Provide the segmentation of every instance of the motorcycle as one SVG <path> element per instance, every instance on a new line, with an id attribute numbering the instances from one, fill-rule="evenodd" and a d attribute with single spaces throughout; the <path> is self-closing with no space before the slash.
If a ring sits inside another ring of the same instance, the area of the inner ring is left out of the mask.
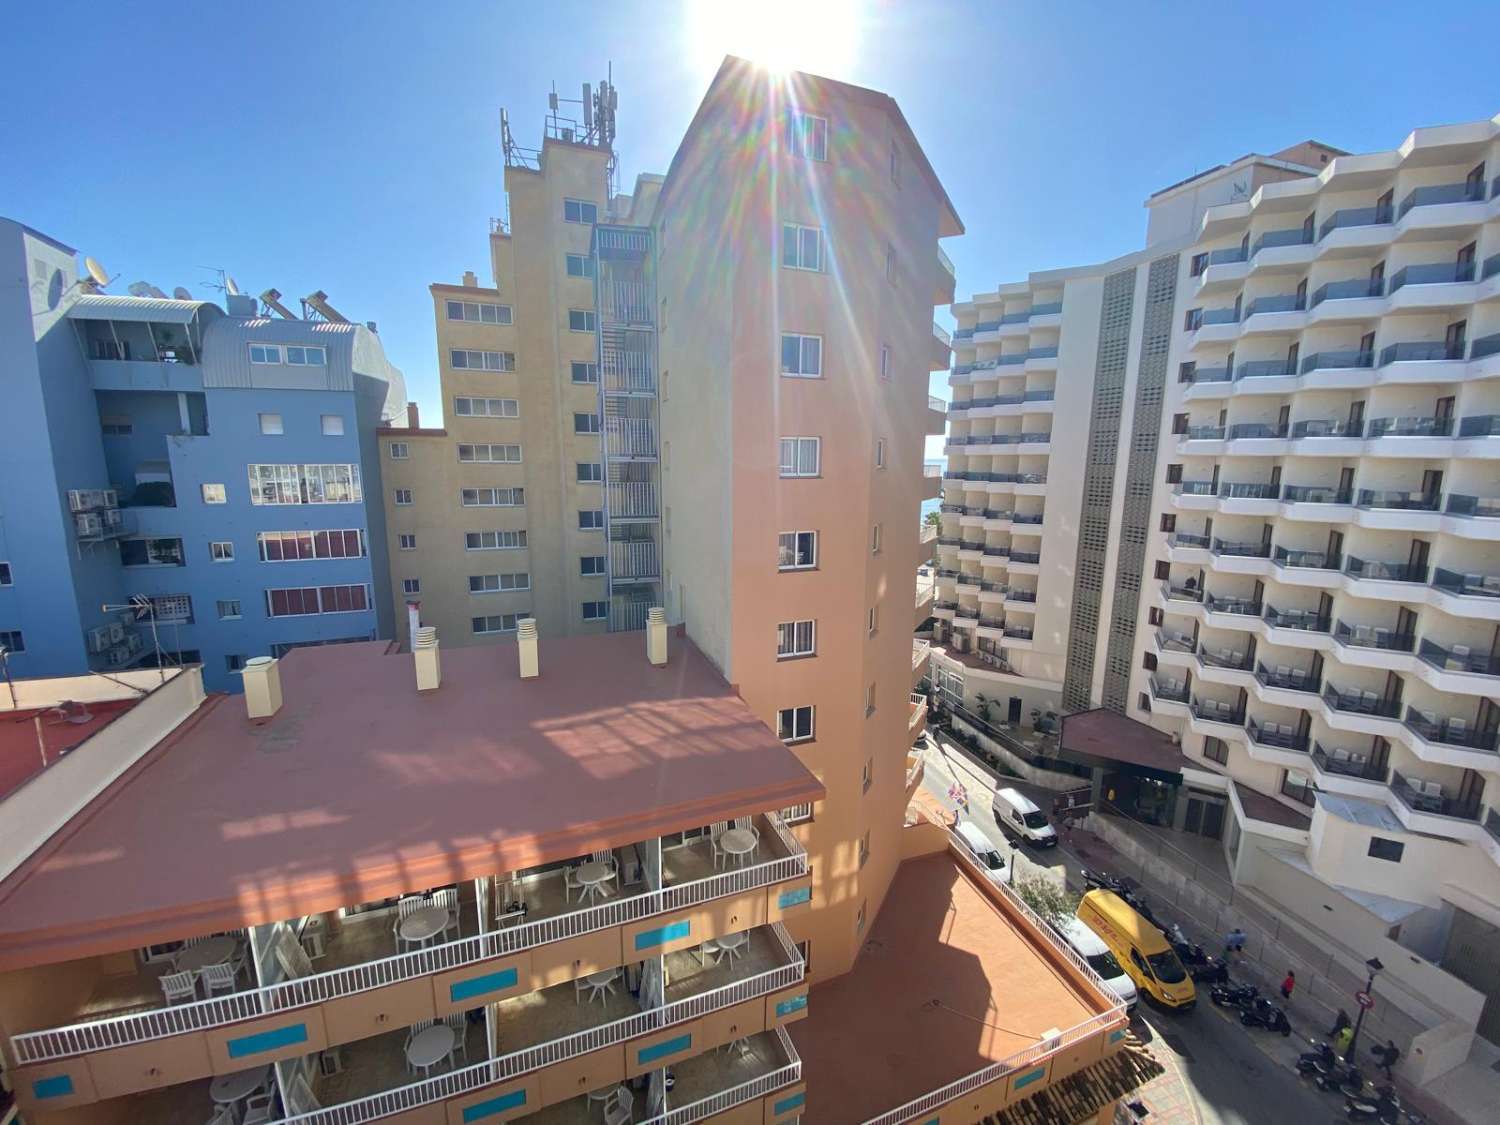
<path id="1" fill-rule="evenodd" d="M 1194 981 L 1211 984 L 1228 984 L 1228 963 L 1221 957 L 1207 958 L 1203 965 L 1190 969 L 1190 975 Z"/>
<path id="2" fill-rule="evenodd" d="M 1402 1120 L 1419 1125 L 1423 1121 L 1422 1117 L 1404 1109 L 1392 1085 L 1383 1085 L 1368 1093 L 1362 1093 L 1346 1098 L 1345 1115 L 1352 1120 L 1377 1121 L 1382 1125 L 1401 1125 Z"/>
<path id="3" fill-rule="evenodd" d="M 1081 872 L 1086 889 L 1091 890 L 1100 889 L 1110 891 L 1124 897 L 1129 894 L 1129 890 L 1123 880 L 1106 872 L 1092 870 L 1084 867 Z"/>
<path id="4" fill-rule="evenodd" d="M 1344 1094 L 1346 1098 L 1357 1098 L 1363 1093 L 1365 1082 L 1363 1075 L 1356 1065 L 1347 1061 L 1340 1061 L 1328 1074 L 1318 1074 L 1315 1078 L 1315 1082 L 1319 1089 L 1325 1092 L 1336 1092 Z"/>
<path id="5" fill-rule="evenodd" d="M 1296 1062 L 1296 1069 L 1299 1075 L 1307 1077 L 1330 1074 L 1338 1064 L 1337 1056 L 1329 1043 L 1310 1040 L 1314 1049 L 1300 1053 Z"/>
<path id="6" fill-rule="evenodd" d="M 1243 1025 L 1249 1027 L 1261 1027 L 1271 1031 L 1280 1032 L 1284 1037 L 1290 1035 L 1290 1026 L 1284 1011 L 1263 997 L 1257 997 L 1241 1010 L 1240 1020 Z"/>
<path id="7" fill-rule="evenodd" d="M 1258 988 L 1252 985 L 1234 985 L 1227 982 L 1222 985 L 1217 985 L 1212 988 L 1210 994 L 1211 1001 L 1216 1005 L 1222 1007 L 1244 1007 L 1252 1003 L 1259 995 Z"/>

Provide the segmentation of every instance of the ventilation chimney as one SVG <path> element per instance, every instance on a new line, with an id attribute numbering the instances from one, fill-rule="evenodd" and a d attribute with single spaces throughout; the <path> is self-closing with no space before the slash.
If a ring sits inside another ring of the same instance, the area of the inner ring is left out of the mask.
<path id="1" fill-rule="evenodd" d="M 407 428 L 415 430 L 420 428 L 419 413 L 419 406 L 417 402 L 413 401 L 409 401 L 406 406 Z"/>
<path id="2" fill-rule="evenodd" d="M 409 642 L 414 645 L 421 627 L 420 612 L 420 601 L 408 601 L 406 604 Z"/>
<path id="3" fill-rule="evenodd" d="M 416 630 L 412 646 L 414 658 L 417 687 L 418 691 L 434 690 L 440 686 L 441 680 L 440 657 L 439 645 L 436 627 L 424 627 Z"/>
<path id="4" fill-rule="evenodd" d="M 370 332 L 378 334 L 378 325 L 376 321 L 372 320 L 366 320 L 365 325 Z"/>
<path id="5" fill-rule="evenodd" d="M 524 679 L 537 677 L 539 673 L 539 655 L 536 623 L 534 618 L 524 618 L 518 623 L 517 636 L 520 678 Z"/>
<path id="6" fill-rule="evenodd" d="M 648 611 L 648 618 L 646 628 L 647 653 L 650 663 L 656 666 L 665 666 L 668 662 L 668 631 L 663 607 L 650 607 Z"/>
<path id="7" fill-rule="evenodd" d="M 463 286 L 470 288 L 477 288 L 478 277 L 472 270 L 463 272 Z"/>
<path id="8" fill-rule="evenodd" d="M 262 656 L 247 660 L 242 670 L 245 697 L 248 716 L 251 720 L 264 720 L 273 717 L 282 707 L 282 695 L 278 659 Z"/>

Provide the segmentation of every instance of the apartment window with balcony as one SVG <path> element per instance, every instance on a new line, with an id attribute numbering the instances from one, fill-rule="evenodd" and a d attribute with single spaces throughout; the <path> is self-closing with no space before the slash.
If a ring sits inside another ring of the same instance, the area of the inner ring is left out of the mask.
<path id="1" fill-rule="evenodd" d="M 595 277 L 594 262 L 590 256 L 586 255 L 567 253 L 565 257 L 565 269 L 567 277 L 590 278 Z"/>
<path id="2" fill-rule="evenodd" d="M 282 357 L 281 348 L 276 345 L 269 345 L 251 344 L 249 348 L 250 360 L 251 364 L 282 364 Z"/>
<path id="3" fill-rule="evenodd" d="M 123 567 L 157 567 L 168 566 L 178 567 L 186 565 L 181 538 L 153 538 L 149 539 L 124 539 L 119 545 L 121 563 Z"/>
<path id="4" fill-rule="evenodd" d="M 390 442 L 388 446 L 389 457 L 393 460 L 404 460 L 409 458 L 409 447 L 407 442 Z"/>
<path id="5" fill-rule="evenodd" d="M 884 438 L 877 438 L 875 449 L 875 467 L 882 470 L 886 468 L 886 442 Z"/>
<path id="6" fill-rule="evenodd" d="M 604 530 L 604 516 L 602 508 L 593 510 L 578 510 L 578 525 L 580 530 Z"/>
<path id="7" fill-rule="evenodd" d="M 400 550 L 416 550 L 417 538 L 415 534 L 407 534 L 403 533 L 398 536 L 398 546 Z"/>
<path id="8" fill-rule="evenodd" d="M 1204 757 L 1209 760 L 1221 765 L 1227 764 L 1228 754 L 1227 743 L 1216 737 L 1210 736 L 1205 738 L 1202 752 Z"/>
<path id="9" fill-rule="evenodd" d="M 522 463 L 522 447 L 518 444 L 486 444 L 458 443 L 457 448 L 458 461 L 462 462 L 483 463 Z"/>
<path id="10" fill-rule="evenodd" d="M 1166 560 L 1157 560 L 1154 569 L 1154 577 L 1158 580 L 1170 580 L 1170 562 Z"/>
<path id="11" fill-rule="evenodd" d="M 602 430 L 602 420 L 597 414 L 589 413 L 573 413 L 574 434 L 599 434 Z"/>
<path id="12" fill-rule="evenodd" d="M 785 222 L 782 226 L 782 267 L 817 272 L 823 270 L 823 232 L 820 228 Z"/>
<path id="13" fill-rule="evenodd" d="M 1190 276 L 1195 278 L 1201 275 L 1207 268 L 1209 256 L 1207 252 L 1194 255 L 1191 260 L 1190 269 Z"/>
<path id="14" fill-rule="evenodd" d="M 865 703 L 865 713 L 866 717 L 873 715 L 876 709 L 876 704 L 877 684 L 873 682 L 868 685 L 866 690 Z"/>
<path id="15" fill-rule="evenodd" d="M 22 653 L 26 651 L 26 647 L 23 633 L 19 630 L 0 630 L 0 650 L 9 653 Z"/>
<path id="16" fill-rule="evenodd" d="M 827 118 L 807 113 L 789 111 L 787 118 L 787 133 L 788 147 L 793 154 L 817 161 L 826 161 L 829 123 Z"/>
<path id="17" fill-rule="evenodd" d="M 445 301 L 447 318 L 451 321 L 462 321 L 502 325 L 509 325 L 513 323 L 512 307 L 508 305 L 452 300 Z"/>
<path id="18" fill-rule="evenodd" d="M 235 561 L 234 546 L 231 541 L 211 541 L 209 545 L 211 561 L 217 563 Z"/>
<path id="19" fill-rule="evenodd" d="M 571 382 L 578 384 L 595 384 L 599 383 L 598 367 L 597 363 L 576 361 L 571 361 Z"/>
<path id="20" fill-rule="evenodd" d="M 593 310 L 581 309 L 569 309 L 569 330 L 576 332 L 592 332 L 596 330 L 597 324 L 596 314 Z"/>
<path id="21" fill-rule="evenodd" d="M 778 710 L 778 735 L 784 742 L 791 743 L 804 742 L 813 739 L 815 731 L 815 707 L 810 705 Z"/>
<path id="22" fill-rule="evenodd" d="M 820 463 L 821 439 L 817 437 L 782 437 L 780 441 L 780 476 L 784 478 L 801 477 L 816 477 L 820 475 Z"/>
<path id="23" fill-rule="evenodd" d="M 1404 850 L 1404 842 L 1372 836 L 1369 842 L 1367 853 L 1369 857 L 1397 863 L 1402 861 Z"/>
<path id="24" fill-rule="evenodd" d="M 814 656 L 816 651 L 816 621 L 809 619 L 781 623 L 777 625 L 778 635 L 777 659 L 785 659 Z"/>
<path id="25" fill-rule="evenodd" d="M 1173 415 L 1171 434 L 1178 436 L 1187 434 L 1189 425 L 1189 415 L 1186 413 L 1178 413 Z"/>
<path id="26" fill-rule="evenodd" d="M 271 505 L 356 503 L 362 500 L 360 468 L 357 464 L 249 464 L 247 469 L 252 505 Z"/>
<path id="27" fill-rule="evenodd" d="M 868 792 L 873 782 L 873 766 L 874 758 L 867 758 L 862 768 L 862 792 Z"/>
<path id="28" fill-rule="evenodd" d="M 1315 802 L 1315 787 L 1307 774 L 1301 771 L 1288 769 L 1283 771 L 1280 793 L 1298 802 L 1311 807 Z"/>
<path id="29" fill-rule="evenodd" d="M 226 654 L 224 659 L 226 671 L 230 673 L 237 673 L 242 671 L 244 667 L 246 659 L 245 655 L 241 654 Z"/>
<path id="30" fill-rule="evenodd" d="M 476 635 L 516 632 L 518 621 L 522 615 L 513 613 L 471 617 L 471 632 Z"/>
<path id="31" fill-rule="evenodd" d="M 1160 530 L 1164 533 L 1170 533 L 1175 532 L 1175 514 L 1162 514 L 1160 524 Z"/>
<path id="32" fill-rule="evenodd" d="M 13 584 L 11 568 L 9 562 L 0 562 L 0 587 L 8 587 Z"/>
<path id="33" fill-rule="evenodd" d="M 241 602 L 235 598 L 230 600 L 220 600 L 216 602 L 217 617 L 221 620 L 234 620 L 242 618 Z"/>
<path id="34" fill-rule="evenodd" d="M 468 417 L 519 418 L 519 400 L 510 398 L 490 398 L 456 397 L 454 401 L 455 415 Z"/>
<path id="35" fill-rule="evenodd" d="M 576 463 L 577 482 L 582 483 L 600 483 L 604 481 L 602 463 Z"/>
<path id="36" fill-rule="evenodd" d="M 604 600 L 582 602 L 582 620 L 586 622 L 591 621 L 602 621 L 608 618 L 608 602 Z"/>
<path id="37" fill-rule="evenodd" d="M 450 349 L 450 366 L 456 369 L 512 372 L 516 370 L 516 358 L 514 353 L 497 351 Z"/>
<path id="38" fill-rule="evenodd" d="M 397 506 L 410 506 L 413 502 L 413 492 L 409 489 L 395 489 L 393 493 L 394 503 Z"/>
<path id="39" fill-rule="evenodd" d="M 1164 621 L 1164 612 L 1158 607 L 1151 607 L 1148 611 L 1148 623 L 1153 626 L 1160 626 Z"/>
<path id="40" fill-rule="evenodd" d="M 260 561 L 274 562 L 355 558 L 363 557 L 366 553 L 363 532 L 359 529 L 332 529 L 328 530 L 302 530 L 261 532 L 256 536 Z"/>
<path id="41" fill-rule="evenodd" d="M 284 426 L 282 416 L 278 413 L 258 413 L 259 430 L 262 435 L 277 436 L 284 434 Z"/>
<path id="42" fill-rule="evenodd" d="M 1155 671 L 1158 665 L 1158 661 L 1156 655 L 1150 652 L 1144 652 L 1142 656 L 1142 667 L 1149 671 Z"/>
<path id="43" fill-rule="evenodd" d="M 527 547 L 527 533 L 524 529 L 510 531 L 471 531 L 465 533 L 465 549 L 470 551 L 483 550 L 506 550 L 523 549 Z"/>
<path id="44" fill-rule="evenodd" d="M 597 205 L 591 202 L 572 199 L 564 199 L 564 221 L 568 223 L 575 223 L 587 225 L 594 225 L 597 221 Z"/>
<path id="45" fill-rule="evenodd" d="M 818 533 L 814 531 L 793 531 L 780 533 L 778 537 L 778 570 L 786 570 L 812 569 L 817 566 Z"/>
<path id="46" fill-rule="evenodd" d="M 507 573 L 472 575 L 468 576 L 468 593 L 475 594 L 520 591 L 530 589 L 529 572 L 513 572 Z"/>
<path id="47" fill-rule="evenodd" d="M 1183 466 L 1180 464 L 1169 464 L 1167 467 L 1165 480 L 1167 484 L 1174 484 L 1181 483 L 1183 474 Z"/>
<path id="48" fill-rule="evenodd" d="M 419 594 L 421 590 L 420 579 L 413 577 L 402 578 L 402 585 L 403 593 L 407 595 L 412 595 Z"/>
<path id="49" fill-rule="evenodd" d="M 580 561 L 580 573 L 582 577 L 591 577 L 604 576 L 606 572 L 606 563 L 605 556 L 581 556 Z"/>
<path id="50" fill-rule="evenodd" d="M 881 345 L 880 350 L 880 378 L 890 380 L 892 373 L 892 357 L 891 348 L 887 345 Z"/>
<path id="51" fill-rule="evenodd" d="M 524 488 L 461 488 L 461 505 L 468 507 L 517 507 L 524 506 Z"/>
<path id="52" fill-rule="evenodd" d="M 820 336 L 785 333 L 781 335 L 781 372 L 785 377 L 818 378 L 822 375 L 821 366 L 822 340 Z"/>
<path id="53" fill-rule="evenodd" d="M 878 523 L 872 526 L 871 533 L 871 551 L 872 555 L 879 555 L 882 545 L 882 525 Z"/>
<path id="54" fill-rule="evenodd" d="M 1192 331 L 1197 329 L 1202 326 L 1203 312 L 1203 308 L 1190 308 L 1184 312 L 1183 331 Z"/>

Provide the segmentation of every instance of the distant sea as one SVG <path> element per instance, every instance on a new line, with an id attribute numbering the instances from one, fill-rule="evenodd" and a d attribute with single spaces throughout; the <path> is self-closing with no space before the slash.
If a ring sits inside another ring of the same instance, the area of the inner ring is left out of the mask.
<path id="1" fill-rule="evenodd" d="M 921 519 L 925 521 L 927 514 L 940 510 L 941 498 L 932 499 L 924 500 L 921 506 Z M 930 458 L 925 461 L 925 465 L 935 465 L 941 467 L 946 467 L 946 458 Z"/>

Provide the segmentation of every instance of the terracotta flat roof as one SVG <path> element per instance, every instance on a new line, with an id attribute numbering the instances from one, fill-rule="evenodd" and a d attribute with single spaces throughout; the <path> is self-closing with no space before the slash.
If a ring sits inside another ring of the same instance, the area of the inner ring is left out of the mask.
<path id="1" fill-rule="evenodd" d="M 1099 759 L 1115 761 L 1171 773 L 1179 773 L 1188 760 L 1167 733 L 1113 711 L 1101 708 L 1062 717 L 1059 748 L 1065 753 L 1070 751 Z"/>
<path id="2" fill-rule="evenodd" d="M 62 709 L 56 707 L 0 712 L 0 799 L 7 796 L 136 704 L 135 698 L 115 701 L 91 702 L 85 706 L 71 703 L 65 712 L 74 718 L 66 718 Z"/>
<path id="3" fill-rule="evenodd" d="M 376 429 L 377 435 L 399 437 L 440 437 L 447 436 L 447 430 L 443 428 L 422 427 L 418 428 L 389 426 L 381 426 Z"/>
<path id="4" fill-rule="evenodd" d="M 295 649 L 279 663 L 284 705 L 270 721 L 250 722 L 241 697 L 214 696 L 0 886 L 0 968 L 61 960 L 237 926 L 278 920 L 574 856 L 717 820 L 822 799 L 823 787 L 683 635 L 672 636 L 667 667 L 649 665 L 642 632 L 541 640 L 541 677 L 520 681 L 514 644 L 443 650 L 441 688 L 418 694 L 412 656 L 375 642 Z"/>
<path id="5" fill-rule="evenodd" d="M 902 862 L 853 970 L 811 990 L 808 1018 L 788 1028 L 809 1075 L 806 1120 L 826 1125 L 861 1122 L 979 1070 L 1037 1042 L 1045 1031 L 1071 1028 L 1107 1008 L 1103 998 L 1086 991 L 1061 969 L 1056 955 L 993 902 L 945 852 Z"/>
<path id="6" fill-rule="evenodd" d="M 1272 797 L 1261 793 L 1236 781 L 1231 781 L 1245 814 L 1252 819 L 1297 829 L 1308 830 L 1311 824 L 1310 816 L 1301 814 Z"/>

